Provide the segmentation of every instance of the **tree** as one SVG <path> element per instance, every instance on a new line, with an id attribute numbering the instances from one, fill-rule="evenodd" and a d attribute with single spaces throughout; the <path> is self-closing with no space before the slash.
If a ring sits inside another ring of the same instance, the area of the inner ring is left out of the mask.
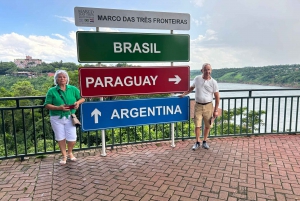
<path id="1" fill-rule="evenodd" d="M 1 62 L 0 65 L 0 75 L 10 74 L 11 73 L 17 71 L 18 68 L 17 67 L 15 63 L 11 62 Z"/>
<path id="2" fill-rule="evenodd" d="M 224 134 L 249 133 L 253 133 L 253 132 L 258 130 L 258 125 L 264 125 L 262 118 L 261 120 L 261 115 L 266 113 L 264 112 L 266 111 L 261 111 L 259 112 L 251 110 L 247 112 L 247 107 L 242 107 L 244 108 L 237 108 L 231 109 L 228 111 L 223 109 L 222 116 L 218 117 L 218 119 L 222 119 L 222 121 L 216 121 L 216 125 L 215 123 L 216 128 L 211 129 L 211 133 L 217 135 L 222 133 Z M 241 119 L 241 123 L 237 123 L 233 122 L 234 120 L 235 119 Z"/>
<path id="3" fill-rule="evenodd" d="M 13 84 L 13 86 L 11 88 L 12 94 L 14 97 L 25 96 L 36 96 L 45 95 L 39 92 L 40 91 L 35 90 L 33 85 L 28 81 L 18 81 L 17 83 Z"/>

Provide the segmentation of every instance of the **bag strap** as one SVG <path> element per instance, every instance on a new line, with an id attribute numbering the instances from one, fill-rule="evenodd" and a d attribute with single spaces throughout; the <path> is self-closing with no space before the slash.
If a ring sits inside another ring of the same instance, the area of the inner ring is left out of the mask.
<path id="1" fill-rule="evenodd" d="M 66 106 L 67 104 L 65 100 L 61 93 L 60 89 L 57 90 L 61 98 L 65 104 Z"/>
<path id="2" fill-rule="evenodd" d="M 62 95 L 60 90 L 59 89 L 57 90 L 61 98 L 65 104 L 66 106 L 67 104 L 63 96 Z M 71 109 L 70 111 L 70 115 L 73 119 L 74 117 L 72 115 Z"/>

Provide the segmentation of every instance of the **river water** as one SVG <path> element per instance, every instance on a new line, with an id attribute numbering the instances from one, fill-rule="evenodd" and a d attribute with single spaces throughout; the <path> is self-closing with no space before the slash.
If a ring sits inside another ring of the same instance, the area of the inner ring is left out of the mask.
<path id="1" fill-rule="evenodd" d="M 221 102 L 219 107 L 224 110 L 231 110 L 234 112 L 235 109 L 242 107 L 248 108 L 248 111 L 255 111 L 259 112 L 265 111 L 266 115 L 261 113 L 260 117 L 264 122 L 256 128 L 262 133 L 278 133 L 286 131 L 296 132 L 296 131 L 300 132 L 300 114 L 299 97 L 290 97 L 293 96 L 300 96 L 300 90 L 288 90 L 292 88 L 276 86 L 254 85 L 250 84 L 228 83 L 218 83 L 220 91 Z M 234 123 L 237 125 L 241 125 L 241 116 L 237 116 L 231 120 L 230 123 Z M 284 89 L 286 90 L 274 91 L 251 91 L 251 98 L 249 98 L 249 90 L 259 90 L 276 89 Z M 245 90 L 247 91 L 230 92 L 222 92 L 222 90 Z M 194 99 L 194 93 L 190 93 L 189 95 L 191 99 Z"/>
<path id="2" fill-rule="evenodd" d="M 247 90 L 266 89 L 286 89 L 286 91 L 280 91 L 280 93 L 277 92 L 279 91 L 254 91 L 252 92 L 252 96 L 275 96 L 273 95 L 280 96 L 284 96 L 299 95 L 300 93 L 300 88 L 298 91 L 290 90 L 288 90 L 292 88 L 276 86 L 255 85 L 250 84 L 230 83 L 218 83 L 219 89 L 220 90 Z M 248 90 L 243 92 L 220 92 L 220 96 L 223 97 L 241 97 L 239 96 L 247 97 L 249 93 L 248 94 Z M 189 94 L 190 98 L 194 98 L 194 94 L 193 93 Z M 192 84 L 192 81 L 189 83 Z"/>

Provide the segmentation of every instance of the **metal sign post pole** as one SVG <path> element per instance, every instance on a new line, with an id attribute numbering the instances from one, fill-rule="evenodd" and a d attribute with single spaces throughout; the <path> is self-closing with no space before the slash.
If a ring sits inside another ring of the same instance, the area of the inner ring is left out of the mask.
<path id="1" fill-rule="evenodd" d="M 171 147 L 175 147 L 175 143 L 174 130 L 174 123 L 171 123 Z M 170 34 L 173 34 L 173 30 L 172 31 L 171 29 Z M 171 66 L 173 66 L 173 62 L 171 62 Z"/>
<path id="2" fill-rule="evenodd" d="M 104 156 L 108 155 L 106 153 L 106 145 L 105 134 L 105 130 L 101 130 L 102 142 L 102 151 L 101 156 Z M 99 32 L 99 27 L 96 27 L 96 32 Z M 101 62 L 98 62 L 98 66 L 101 67 Z M 103 97 L 100 97 L 100 101 L 103 101 Z"/>

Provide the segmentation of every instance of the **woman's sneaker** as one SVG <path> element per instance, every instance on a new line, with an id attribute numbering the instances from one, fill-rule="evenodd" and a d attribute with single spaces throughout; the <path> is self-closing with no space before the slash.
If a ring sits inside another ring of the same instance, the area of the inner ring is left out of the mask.
<path id="1" fill-rule="evenodd" d="M 200 142 L 197 142 L 193 145 L 192 150 L 194 150 L 194 151 L 200 147 Z"/>
<path id="2" fill-rule="evenodd" d="M 208 149 L 209 149 L 209 146 L 205 141 L 202 145 L 203 148 Z"/>

